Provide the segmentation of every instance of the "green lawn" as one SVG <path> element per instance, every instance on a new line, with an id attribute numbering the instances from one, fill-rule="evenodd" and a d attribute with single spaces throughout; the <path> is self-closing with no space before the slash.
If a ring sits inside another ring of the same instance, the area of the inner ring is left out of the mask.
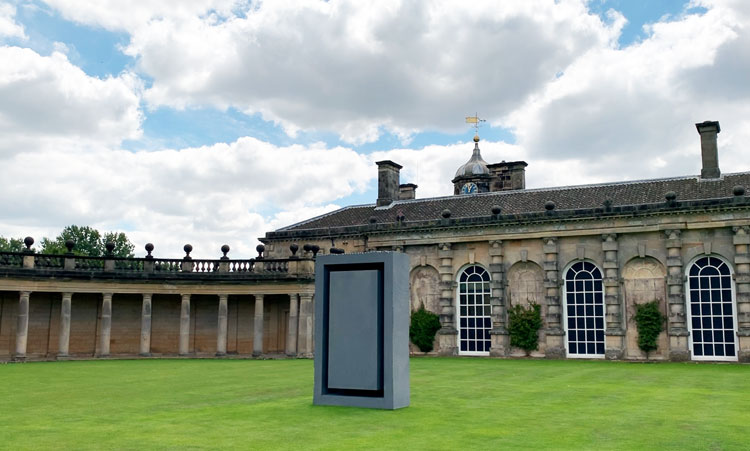
<path id="1" fill-rule="evenodd" d="M 156 448 L 333 449 L 387 448 L 392 449 L 490 449 L 494 448 L 609 449 L 750 449 L 750 366 L 710 364 L 647 364 L 595 361 L 561 361 L 448 358 L 419 358 L 411 360 L 411 407 L 396 411 L 312 406 L 313 362 L 309 360 L 258 361 L 252 360 L 184 360 L 78 361 L 0 365 L 0 449 L 152 449 Z"/>

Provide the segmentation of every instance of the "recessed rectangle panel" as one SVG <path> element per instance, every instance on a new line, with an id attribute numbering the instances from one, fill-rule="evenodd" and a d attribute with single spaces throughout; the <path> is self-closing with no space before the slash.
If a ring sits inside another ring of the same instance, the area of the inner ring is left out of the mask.
<path id="1" fill-rule="evenodd" d="M 382 290 L 380 286 L 382 279 L 381 271 L 374 269 L 358 270 L 330 271 L 329 288 L 328 341 L 329 345 L 328 356 L 328 389 L 367 390 L 382 390 L 381 368 L 382 364 Z"/>

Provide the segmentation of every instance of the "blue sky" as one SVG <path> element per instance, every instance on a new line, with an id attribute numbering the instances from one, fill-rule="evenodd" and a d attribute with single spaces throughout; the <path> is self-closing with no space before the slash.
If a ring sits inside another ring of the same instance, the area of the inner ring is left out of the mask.
<path id="1" fill-rule="evenodd" d="M 475 112 L 488 120 L 480 130 L 484 159 L 527 159 L 531 187 L 695 173 L 696 163 L 684 155 L 696 153 L 692 123 L 707 119 L 722 120 L 728 165 L 743 169 L 736 144 L 746 132 L 746 121 L 725 122 L 746 112 L 745 92 L 718 92 L 714 99 L 697 87 L 745 64 L 747 6 L 730 0 L 670 1 L 582 0 L 530 2 L 513 8 L 480 2 L 471 11 L 451 2 L 439 3 L 440 9 L 402 2 L 254 2 L 218 0 L 169 3 L 132 2 L 0 1 L 0 36 L 6 67 L 18 70 L 0 81 L 0 99 L 9 107 L 0 113 L 15 130 L 0 155 L 45 175 L 66 174 L 59 184 L 78 196 L 70 209 L 59 209 L 58 191 L 33 192 L 33 202 L 52 210 L 39 216 L 4 197 L 6 216 L 0 218 L 0 235 L 49 234 L 71 222 L 126 230 L 139 240 L 156 234 L 169 245 L 188 240 L 213 248 L 232 237 L 247 252 L 263 232 L 337 207 L 375 201 L 374 160 L 388 158 L 405 163 L 402 181 L 418 182 L 417 197 L 449 194 L 452 170 L 470 155 L 472 131 L 462 120 Z M 89 161 L 89 171 L 80 173 L 61 164 L 64 155 Z M 641 155 L 642 167 L 622 166 L 630 149 Z M 109 216 L 96 207 L 104 200 L 118 207 Z M 24 183 L 6 181 L 7 194 L 24 188 Z M 119 184 L 143 185 L 148 176 L 150 185 L 123 191 Z M 222 211 L 223 222 L 208 212 Z M 115 171 L 93 181 L 86 178 Z M 645 131 L 649 125 L 666 132 Z M 730 60 L 735 68 L 720 66 Z"/>

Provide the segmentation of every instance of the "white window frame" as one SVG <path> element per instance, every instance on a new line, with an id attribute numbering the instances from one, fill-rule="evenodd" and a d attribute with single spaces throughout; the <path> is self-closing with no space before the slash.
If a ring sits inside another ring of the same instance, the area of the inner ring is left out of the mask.
<path id="1" fill-rule="evenodd" d="M 567 358 L 580 359 L 604 359 L 606 355 L 606 303 L 604 281 L 604 273 L 601 267 L 595 262 L 591 260 L 586 259 L 582 260 L 576 260 L 569 263 L 564 269 L 562 273 L 562 298 L 560 303 L 562 312 L 562 317 L 564 336 L 564 340 L 565 354 Z M 581 262 L 588 263 L 594 265 L 599 271 L 601 275 L 601 281 L 602 285 L 601 289 L 602 305 L 602 317 L 604 324 L 604 339 L 605 353 L 599 354 L 573 354 L 569 352 L 568 326 L 567 303 L 567 275 L 572 266 Z"/>
<path id="2" fill-rule="evenodd" d="M 456 340 L 458 355 L 469 356 L 489 356 L 491 351 L 462 351 L 461 348 L 461 304 L 460 299 L 462 283 L 468 283 L 460 281 L 462 274 L 471 267 L 478 267 L 485 271 L 489 278 L 487 283 L 491 283 L 492 279 L 491 274 L 487 268 L 479 264 L 476 263 L 463 266 L 458 272 L 455 279 L 457 283 L 455 294 L 455 307 L 456 329 L 458 332 Z M 492 292 L 491 286 L 488 292 L 482 292 L 484 302 L 485 295 L 488 303 L 483 305 L 491 306 L 490 300 Z M 482 318 L 490 318 L 491 330 L 492 328 L 492 319 L 491 315 L 482 315 Z M 476 314 L 471 318 L 477 318 Z"/>

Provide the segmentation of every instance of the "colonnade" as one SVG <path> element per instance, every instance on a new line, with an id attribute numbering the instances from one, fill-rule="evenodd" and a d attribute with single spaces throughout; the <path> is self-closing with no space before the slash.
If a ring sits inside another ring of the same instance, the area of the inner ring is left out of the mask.
<path id="1" fill-rule="evenodd" d="M 313 293 L 289 293 L 289 312 L 286 337 L 285 354 L 289 356 L 313 357 Z M 28 338 L 30 291 L 20 291 L 16 325 L 15 360 L 22 360 L 26 358 Z M 112 321 L 112 292 L 103 292 L 101 296 L 101 310 L 98 349 L 95 353 L 97 357 L 106 357 L 110 355 L 110 349 Z M 59 334 L 57 358 L 69 358 L 72 303 L 73 292 L 62 292 L 59 327 Z M 184 292 L 181 296 L 179 327 L 178 354 L 182 356 L 190 356 L 191 322 L 191 294 Z M 139 355 L 146 357 L 151 355 L 152 317 L 152 301 L 153 293 L 143 293 L 140 324 Z M 228 320 L 228 294 L 218 294 L 216 344 L 216 357 L 227 356 Z M 254 298 L 255 309 L 253 323 L 253 356 L 258 357 L 264 355 L 263 343 L 264 331 L 264 293 L 251 293 Z"/>

